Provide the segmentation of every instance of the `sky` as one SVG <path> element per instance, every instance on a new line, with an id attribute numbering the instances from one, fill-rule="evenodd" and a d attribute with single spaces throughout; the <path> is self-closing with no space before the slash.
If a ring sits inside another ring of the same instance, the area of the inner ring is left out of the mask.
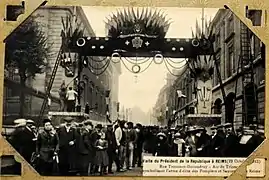
<path id="1" fill-rule="evenodd" d="M 122 106 L 123 104 L 125 108 L 131 108 L 137 106 L 141 108 L 145 113 L 152 109 L 156 102 L 161 88 L 165 85 L 168 71 L 163 63 L 159 65 L 152 63 L 149 68 L 142 73 L 136 74 L 130 72 L 122 63 L 122 73 L 119 80 L 119 101 Z M 191 38 L 191 29 L 195 29 L 196 18 L 200 24 L 202 16 L 202 8 L 179 8 L 163 7 L 161 8 L 157 8 L 162 10 L 167 15 L 167 19 L 171 19 L 172 22 L 167 33 L 166 38 Z M 106 37 L 105 25 L 104 21 L 105 21 L 107 17 L 118 10 L 122 10 L 124 7 L 92 7 L 82 7 L 96 35 L 100 37 Z M 213 18 L 218 10 L 213 8 L 209 9 L 205 9 L 204 12 L 206 18 Z M 146 64 L 141 65 L 141 70 L 145 69 L 148 63 L 144 63 Z M 131 64 L 126 63 L 127 67 L 131 70 Z M 179 67 L 183 65 L 175 65 Z"/>

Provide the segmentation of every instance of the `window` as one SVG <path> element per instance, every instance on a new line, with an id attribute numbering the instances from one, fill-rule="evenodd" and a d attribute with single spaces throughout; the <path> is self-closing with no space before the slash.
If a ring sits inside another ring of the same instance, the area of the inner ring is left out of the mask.
<path id="1" fill-rule="evenodd" d="M 103 113 L 103 109 L 104 105 L 103 102 L 103 95 L 101 93 L 100 97 L 100 101 L 99 99 L 100 104 L 100 108 L 99 111 L 101 115 Z"/>
<path id="2" fill-rule="evenodd" d="M 216 34 L 215 48 L 217 49 L 220 48 L 220 31 L 218 30 Z"/>
<path id="3" fill-rule="evenodd" d="M 234 61 L 234 51 L 233 46 L 230 46 L 228 49 L 228 55 L 227 68 L 226 66 L 227 72 L 227 77 L 229 77 L 234 73 L 236 72 L 236 65 Z"/>
<path id="4" fill-rule="evenodd" d="M 93 101 L 93 88 L 90 84 L 89 91 L 89 106 L 92 108 L 94 106 Z"/>
<path id="5" fill-rule="evenodd" d="M 234 32 L 234 20 L 233 15 L 231 15 L 228 20 L 228 28 L 227 26 L 228 30 L 228 35 L 229 37 L 230 33 Z"/>
<path id="6" fill-rule="evenodd" d="M 222 26 L 222 36 L 224 40 L 226 38 L 226 34 L 225 23 L 226 25 L 225 21 L 223 21 Z"/>
<path id="7" fill-rule="evenodd" d="M 250 39 L 250 43 L 251 53 L 251 57 L 255 57 L 255 37 L 252 33 L 252 35 Z"/>
<path id="8" fill-rule="evenodd" d="M 98 101 L 98 96 L 99 98 L 98 94 L 98 90 L 96 90 L 95 95 L 95 103 L 97 106 L 96 112 L 97 111 L 98 113 L 98 108 L 100 107 L 100 103 Z"/>
<path id="9" fill-rule="evenodd" d="M 217 72 L 215 64 L 214 66 L 214 71 L 213 84 L 214 86 L 219 84 L 219 78 Z M 216 60 L 220 66 L 220 56 L 218 53 L 216 56 Z M 218 67 L 220 71 L 220 67 L 218 65 Z"/>
<path id="10" fill-rule="evenodd" d="M 19 73 L 17 68 L 9 68 L 8 71 L 8 77 L 9 79 L 18 83 L 20 82 L 20 78 Z M 8 97 L 20 96 L 20 87 L 19 89 L 15 88 L 8 88 L 7 93 Z"/>

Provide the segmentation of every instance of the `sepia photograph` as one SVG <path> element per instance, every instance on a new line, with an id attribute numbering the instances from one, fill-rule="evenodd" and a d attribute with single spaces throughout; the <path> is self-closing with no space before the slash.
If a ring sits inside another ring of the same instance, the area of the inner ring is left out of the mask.
<path id="1" fill-rule="evenodd" d="M 2 135 L 41 176 L 143 176 L 143 159 L 152 157 L 175 158 L 247 158 L 264 141 L 265 85 L 265 45 L 229 8 L 217 9 L 210 8 L 138 7 L 56 6 L 41 6 L 8 36 L 5 40 L 4 93 L 3 98 L 3 120 Z M 260 26 L 262 21 L 262 11 L 246 9 L 246 17 L 255 26 Z"/>

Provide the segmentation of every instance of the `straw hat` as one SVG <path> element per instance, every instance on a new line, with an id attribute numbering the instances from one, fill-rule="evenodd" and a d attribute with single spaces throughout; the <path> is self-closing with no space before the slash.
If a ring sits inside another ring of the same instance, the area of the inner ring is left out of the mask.
<path id="1" fill-rule="evenodd" d="M 213 125 L 210 129 L 212 130 L 217 129 L 217 126 Z"/>
<path id="2" fill-rule="evenodd" d="M 191 126 L 191 127 L 188 128 L 187 132 L 192 132 L 196 130 L 195 128 Z"/>
<path id="3" fill-rule="evenodd" d="M 223 127 L 228 128 L 232 127 L 232 124 L 230 123 L 225 123 L 223 126 Z"/>
<path id="4" fill-rule="evenodd" d="M 181 135 L 181 134 L 177 132 L 178 133 L 175 133 L 174 137 L 180 137 Z"/>
<path id="5" fill-rule="evenodd" d="M 157 135 L 157 137 L 161 136 L 166 137 L 165 133 L 161 132 L 160 131 Z"/>
<path id="6" fill-rule="evenodd" d="M 73 118 L 69 117 L 65 117 L 64 120 L 66 122 L 72 122 L 73 120 Z"/>

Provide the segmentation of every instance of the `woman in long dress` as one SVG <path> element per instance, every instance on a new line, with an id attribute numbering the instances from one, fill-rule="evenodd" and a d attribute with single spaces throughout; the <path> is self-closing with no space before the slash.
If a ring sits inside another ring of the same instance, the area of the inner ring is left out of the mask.
<path id="1" fill-rule="evenodd" d="M 104 133 L 102 131 L 99 135 L 98 139 L 95 144 L 96 151 L 95 160 L 95 165 L 99 167 L 100 169 L 100 175 L 107 174 L 106 170 L 109 163 L 109 158 L 107 152 L 108 145 L 108 141 L 107 141 Z"/>

